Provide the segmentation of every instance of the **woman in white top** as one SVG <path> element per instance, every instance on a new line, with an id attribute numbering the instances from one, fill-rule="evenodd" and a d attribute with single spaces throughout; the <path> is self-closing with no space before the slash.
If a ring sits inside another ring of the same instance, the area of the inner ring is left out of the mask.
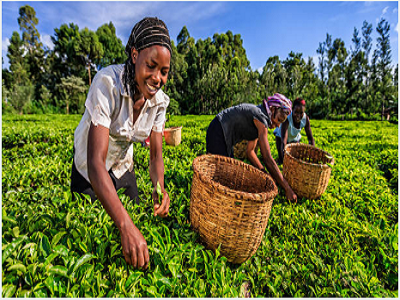
<path id="1" fill-rule="evenodd" d="M 127 263 L 137 268 L 148 268 L 149 255 L 146 241 L 123 206 L 117 194 L 118 188 L 125 188 L 125 194 L 133 200 L 139 201 L 133 164 L 133 142 L 143 142 L 150 135 L 150 157 L 149 172 L 153 184 L 154 214 L 164 218 L 168 215 L 170 199 L 164 188 L 164 166 L 162 154 L 162 132 L 169 100 L 161 89 L 166 84 L 170 67 L 171 51 L 169 32 L 164 22 L 156 18 L 146 18 L 134 25 L 125 50 L 128 58 L 124 65 L 113 65 L 105 68 L 97 73 L 90 88 L 85 105 L 86 110 L 74 134 L 74 158 L 71 177 L 71 191 L 81 194 L 89 194 L 93 200 L 97 197 L 120 231 L 123 254 Z M 163 195 L 162 203 L 160 206 L 156 188 L 159 181 Z"/>
<path id="2" fill-rule="evenodd" d="M 292 109 L 292 113 L 288 116 L 287 120 L 274 130 L 274 134 L 276 138 L 276 144 L 279 156 L 277 164 L 283 164 L 284 149 L 287 143 L 296 143 L 300 142 L 301 138 L 301 134 L 300 133 L 303 128 L 305 128 L 306 134 L 310 145 L 315 146 L 315 142 L 312 134 L 309 117 L 305 114 L 305 108 L 306 104 L 304 99 L 298 97 L 293 103 Z"/>

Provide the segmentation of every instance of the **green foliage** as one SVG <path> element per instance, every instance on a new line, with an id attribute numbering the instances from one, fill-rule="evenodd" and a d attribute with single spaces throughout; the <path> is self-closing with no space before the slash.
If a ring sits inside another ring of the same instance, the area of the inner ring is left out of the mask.
<path id="1" fill-rule="evenodd" d="M 80 77 L 73 76 L 69 76 L 66 78 L 62 78 L 61 83 L 57 85 L 58 88 L 61 92 L 65 101 L 66 109 L 66 113 L 69 114 L 70 108 L 70 104 L 73 108 L 73 112 L 83 113 L 84 109 L 84 102 L 85 96 L 84 92 L 88 91 L 83 81 Z"/>
<path id="2" fill-rule="evenodd" d="M 328 33 L 317 49 L 319 64 L 315 66 L 312 57 L 304 58 L 302 53 L 291 51 L 286 59 L 281 59 L 277 56 L 268 57 L 261 71 L 251 69 L 241 35 L 228 30 L 224 33 L 216 33 L 211 37 L 196 40 L 191 36 L 187 27 L 183 26 L 177 37 L 177 45 L 172 41 L 172 53 L 169 79 L 165 86 L 165 91 L 171 98 L 170 113 L 177 115 L 182 114 L 215 114 L 224 109 L 240 103 L 257 103 L 278 91 L 291 99 L 301 97 L 307 100 L 309 116 L 315 119 L 341 119 L 343 115 L 350 114 L 353 119 L 352 109 L 361 109 L 365 115 L 384 114 L 386 108 L 398 107 L 398 66 L 391 66 L 390 26 L 385 19 L 381 19 L 376 26 L 377 39 L 374 50 L 371 35 L 373 31 L 372 25 L 365 21 L 361 29 L 361 37 L 358 29 L 354 28 L 352 41 L 355 47 L 347 47 L 341 38 L 334 38 Z M 117 36 L 114 24 L 110 22 L 102 25 L 94 32 L 86 28 L 80 30 L 78 25 L 73 23 L 63 24 L 54 30 L 54 34 L 51 38 L 54 44 L 54 50 L 43 47 L 37 27 L 39 23 L 35 10 L 29 5 L 20 6 L 18 22 L 22 36 L 17 32 L 13 32 L 7 54 L 10 62 L 10 71 L 3 70 L 4 85 L 11 91 L 14 85 L 26 85 L 27 80 L 31 81 L 35 89 L 34 98 L 38 101 L 24 107 L 27 113 L 60 112 L 66 104 L 56 100 L 65 99 L 65 95 L 58 89 L 62 79 L 71 76 L 79 77 L 90 86 L 91 82 L 97 71 L 111 64 L 120 64 L 125 62 L 126 56 L 122 42 Z M 43 93 L 43 85 L 53 97 L 50 101 Z M 71 112 L 76 113 L 82 112 L 83 107 L 71 107 Z M 373 49 L 372 61 L 368 60 Z M 356 119 L 365 120 L 358 114 Z"/>
<path id="3" fill-rule="evenodd" d="M 332 154 L 336 160 L 326 192 L 318 200 L 300 199 L 296 205 L 289 204 L 281 188 L 275 200 L 261 245 L 253 257 L 241 265 L 232 265 L 217 252 L 212 252 L 199 243 L 198 235 L 190 228 L 189 208 L 193 158 L 205 153 L 205 140 L 206 130 L 213 116 L 174 116 L 169 126 L 182 126 L 182 143 L 176 147 L 163 145 L 163 153 L 165 168 L 165 185 L 171 199 L 170 214 L 165 220 L 154 216 L 151 198 L 152 186 L 148 169 L 149 149 L 134 143 L 134 162 L 141 203 L 136 205 L 119 192 L 120 199 L 145 238 L 149 248 L 150 265 L 147 271 L 135 270 L 126 265 L 122 252 L 118 230 L 99 202 L 90 203 L 90 199 L 77 197 L 74 201 L 69 189 L 73 149 L 73 135 L 81 115 L 51 115 L 45 116 L 30 115 L 26 116 L 2 116 L 2 297 L 9 297 L 203 297 L 242 297 L 246 292 L 246 286 L 252 297 L 398 297 L 398 194 L 397 190 L 398 154 L 398 126 L 390 123 L 350 121 L 346 122 L 311 120 L 316 145 Z M 268 137 L 273 157 L 278 157 L 271 129 Z"/>
<path id="4" fill-rule="evenodd" d="M 29 104 L 33 99 L 34 93 L 34 87 L 28 83 L 28 85 L 15 85 L 11 93 L 10 92 L 9 102 L 17 112 L 22 113 L 23 110 L 25 106 Z"/>
<path id="5" fill-rule="evenodd" d="M 115 27 L 111 21 L 109 24 L 105 24 L 99 27 L 96 32 L 99 41 L 102 45 L 103 55 L 99 56 L 95 61 L 99 69 L 107 66 L 113 64 L 119 64 L 124 63 L 127 58 L 125 52 L 124 53 L 125 48 L 120 39 L 116 36 L 116 32 Z"/>

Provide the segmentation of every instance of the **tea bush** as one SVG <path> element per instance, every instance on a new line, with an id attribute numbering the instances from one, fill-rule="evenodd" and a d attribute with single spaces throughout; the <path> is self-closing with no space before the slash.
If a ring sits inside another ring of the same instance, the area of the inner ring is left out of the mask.
<path id="1" fill-rule="evenodd" d="M 329 152 L 335 159 L 329 186 L 319 200 L 299 199 L 297 204 L 290 204 L 285 198 L 282 188 L 275 199 L 266 231 L 260 247 L 253 257 L 241 265 L 233 265 L 220 255 L 209 250 L 199 243 L 198 235 L 191 230 L 189 216 L 190 192 L 192 177 L 192 163 L 194 158 L 205 153 L 205 134 L 212 116 L 173 116 L 167 126 L 182 126 L 182 143 L 175 147 L 164 145 L 165 181 L 171 200 L 170 214 L 166 219 L 154 218 L 151 196 L 152 187 L 148 171 L 149 150 L 138 144 L 134 144 L 135 169 L 141 201 L 140 205 L 133 204 L 120 192 L 120 199 L 147 241 L 151 262 L 147 271 L 139 271 L 127 266 L 122 255 L 119 232 L 98 201 L 93 204 L 86 198 L 72 199 L 69 190 L 71 165 L 73 154 L 73 134 L 81 116 L 44 115 L 40 116 L 3 116 L 2 131 L 2 297 L 244 297 L 248 292 L 253 297 L 398 297 L 398 125 L 386 122 L 336 121 L 312 120 L 312 127 L 317 146 Z M 274 138 L 270 130 L 269 139 L 273 156 L 277 157 Z"/>

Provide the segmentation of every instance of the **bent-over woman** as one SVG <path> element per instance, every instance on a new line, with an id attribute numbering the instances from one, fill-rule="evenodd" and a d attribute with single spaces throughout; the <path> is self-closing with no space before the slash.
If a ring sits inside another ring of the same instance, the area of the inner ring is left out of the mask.
<path id="1" fill-rule="evenodd" d="M 276 93 L 259 105 L 249 104 L 240 104 L 221 111 L 212 121 L 207 129 L 206 140 L 206 145 L 207 153 L 233 157 L 233 146 L 237 143 L 243 140 L 248 140 L 247 150 L 247 154 L 250 161 L 254 166 L 265 172 L 265 168 L 259 160 L 254 150 L 258 139 L 265 166 L 272 177 L 285 191 L 286 196 L 290 201 L 297 202 L 297 196 L 282 175 L 275 161 L 271 155 L 268 139 L 268 129 L 277 127 L 286 120 L 291 111 L 292 102 L 283 95 Z"/>

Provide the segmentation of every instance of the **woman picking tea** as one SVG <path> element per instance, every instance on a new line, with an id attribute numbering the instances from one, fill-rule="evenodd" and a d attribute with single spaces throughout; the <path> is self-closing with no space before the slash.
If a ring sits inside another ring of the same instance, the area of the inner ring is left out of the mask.
<path id="1" fill-rule="evenodd" d="M 281 125 L 274 130 L 274 134 L 276 139 L 276 144 L 278 152 L 278 164 L 282 164 L 284 156 L 284 149 L 287 143 L 299 143 L 301 139 L 300 131 L 304 128 L 310 145 L 315 146 L 315 142 L 313 137 L 309 118 L 305 112 L 306 105 L 305 100 L 301 98 L 297 98 L 293 103 L 292 109 L 292 113 L 288 117 Z"/>
<path id="2" fill-rule="evenodd" d="M 271 155 L 268 139 L 268 129 L 277 127 L 286 120 L 287 116 L 291 113 L 292 102 L 283 95 L 276 93 L 259 105 L 249 104 L 246 103 L 231 107 L 220 112 L 212 121 L 207 129 L 206 140 L 206 145 L 207 153 L 233 157 L 233 146 L 237 143 L 243 140 L 248 140 L 247 150 L 247 154 L 250 161 L 254 166 L 265 172 L 265 169 L 259 160 L 254 150 L 258 139 L 264 163 L 268 171 L 276 182 L 284 188 L 286 196 L 290 201 L 297 202 L 297 197 L 282 175 L 275 161 Z"/>
<path id="3" fill-rule="evenodd" d="M 117 190 L 124 188 L 124 193 L 133 201 L 138 202 L 138 192 L 133 164 L 133 142 L 144 142 L 150 135 L 150 155 L 149 172 L 154 188 L 152 194 L 154 201 L 154 214 L 161 217 L 166 217 L 169 211 L 170 199 L 164 188 L 164 164 L 162 154 L 162 133 L 169 97 L 160 89 L 166 84 L 170 67 L 171 51 L 169 32 L 164 22 L 156 18 L 145 18 L 134 26 L 125 49 L 128 57 L 125 64 L 108 66 L 97 73 L 90 88 L 85 105 L 86 110 L 74 134 L 74 157 L 71 178 L 71 191 L 80 194 L 89 194 L 94 201 L 97 197 L 118 228 L 121 236 L 122 252 L 127 263 L 136 268 L 147 268 L 149 261 L 149 254 L 147 244 L 142 234 L 134 223 L 117 195 Z M 162 204 L 159 203 L 157 185 L 162 195 Z"/>

